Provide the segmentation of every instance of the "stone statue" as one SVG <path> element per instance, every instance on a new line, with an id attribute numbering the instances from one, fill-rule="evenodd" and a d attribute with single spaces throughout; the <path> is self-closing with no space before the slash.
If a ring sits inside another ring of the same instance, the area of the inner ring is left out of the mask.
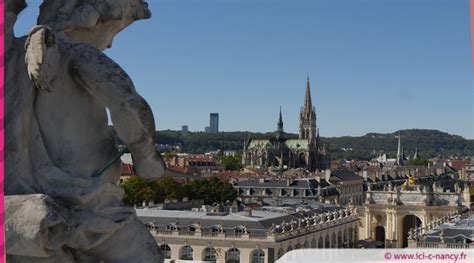
<path id="1" fill-rule="evenodd" d="M 108 127 L 106 108 L 110 111 L 111 119 L 118 135 L 131 153 L 137 174 L 145 178 L 156 178 L 164 174 L 165 166 L 160 156 L 156 153 L 154 138 L 155 129 L 153 115 L 147 103 L 136 91 L 130 77 L 115 63 L 101 51 L 111 47 L 114 36 L 136 20 L 150 18 L 150 12 L 144 0 L 70 0 L 66 1 L 44 0 L 40 7 L 39 26 L 32 29 L 27 38 L 17 38 L 12 34 L 17 15 L 26 7 L 25 0 L 7 0 L 5 4 L 6 86 L 5 90 L 6 104 L 5 128 L 7 139 L 6 151 L 5 204 L 6 248 L 8 262 L 163 262 L 162 256 L 155 241 L 145 226 L 138 220 L 132 207 L 125 207 L 122 202 L 123 190 L 117 185 L 121 174 L 119 154 L 115 141 Z"/>
<path id="2" fill-rule="evenodd" d="M 224 224 L 224 222 L 221 222 L 219 225 L 219 233 L 225 233 Z"/>
<path id="3" fill-rule="evenodd" d="M 275 231 L 276 227 L 274 223 L 272 223 L 272 224 L 269 228 L 267 232 L 267 234 L 272 235 L 274 235 L 276 230 Z"/>
<path id="4" fill-rule="evenodd" d="M 414 240 L 415 238 L 415 234 L 413 228 L 410 228 L 409 232 L 408 233 L 408 239 L 410 240 Z"/>

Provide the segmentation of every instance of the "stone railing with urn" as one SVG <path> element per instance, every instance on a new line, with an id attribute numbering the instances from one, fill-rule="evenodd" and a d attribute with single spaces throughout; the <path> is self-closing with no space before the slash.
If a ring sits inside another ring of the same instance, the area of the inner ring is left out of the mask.
<path id="1" fill-rule="evenodd" d="M 424 226 L 410 229 L 408 233 L 408 247 L 411 248 L 474 248 L 474 243 L 467 243 L 465 239 L 463 243 L 445 242 L 445 231 L 443 227 L 444 224 L 459 222 L 461 218 L 461 214 L 457 213 L 450 213 L 440 218 L 436 218 Z M 439 237 L 440 242 L 427 241 L 427 238 L 432 230 L 440 230 Z"/>

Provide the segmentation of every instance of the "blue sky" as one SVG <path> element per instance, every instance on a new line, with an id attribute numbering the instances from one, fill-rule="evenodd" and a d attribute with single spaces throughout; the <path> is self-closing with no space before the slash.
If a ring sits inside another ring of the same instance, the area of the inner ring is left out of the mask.
<path id="1" fill-rule="evenodd" d="M 317 123 L 322 136 L 363 135 L 369 132 L 392 132 L 399 129 L 418 128 L 436 129 L 474 139 L 474 104 L 468 0 L 229 0 L 148 0 L 153 16 L 150 20 L 138 21 L 116 37 L 112 49 L 105 51 L 128 72 L 140 94 L 148 101 L 154 111 L 157 129 L 180 129 L 185 123 L 193 131 L 199 131 L 209 124 L 209 112 L 220 112 L 220 131 L 272 131 L 276 129 L 279 106 L 282 106 L 285 131 L 297 133 L 299 110 L 303 103 L 307 71 L 310 75 L 313 99 L 317 112 Z M 16 29 L 18 35 L 25 34 L 35 21 L 40 0 L 27 0 L 29 8 L 21 14 Z"/>

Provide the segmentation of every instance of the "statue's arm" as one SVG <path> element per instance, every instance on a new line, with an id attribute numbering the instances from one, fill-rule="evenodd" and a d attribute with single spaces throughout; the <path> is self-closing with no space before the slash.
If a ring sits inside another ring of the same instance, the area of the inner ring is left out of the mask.
<path id="1" fill-rule="evenodd" d="M 153 114 L 148 104 L 136 91 L 130 78 L 118 64 L 101 52 L 91 47 L 84 45 L 73 45 L 70 50 L 72 57 L 70 63 L 70 72 L 73 78 L 91 95 L 109 109 L 111 118 L 118 135 L 126 145 L 132 155 L 136 171 L 138 175 L 146 178 L 155 178 L 163 175 L 165 170 L 165 166 L 161 156 L 155 151 L 155 127 Z"/>

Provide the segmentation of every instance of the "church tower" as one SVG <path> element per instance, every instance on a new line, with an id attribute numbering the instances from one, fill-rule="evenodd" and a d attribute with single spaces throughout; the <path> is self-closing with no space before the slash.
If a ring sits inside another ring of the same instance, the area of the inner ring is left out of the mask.
<path id="1" fill-rule="evenodd" d="M 282 116 L 281 107 L 280 105 L 279 119 L 277 124 L 277 128 L 276 135 L 277 140 L 284 140 L 285 138 L 283 127 L 283 121 Z"/>
<path id="2" fill-rule="evenodd" d="M 312 104 L 309 77 L 308 75 L 306 86 L 306 92 L 304 101 L 304 105 L 305 106 L 301 107 L 300 114 L 299 135 L 299 139 L 307 139 L 312 142 L 316 142 L 316 116 L 315 109 Z"/>

